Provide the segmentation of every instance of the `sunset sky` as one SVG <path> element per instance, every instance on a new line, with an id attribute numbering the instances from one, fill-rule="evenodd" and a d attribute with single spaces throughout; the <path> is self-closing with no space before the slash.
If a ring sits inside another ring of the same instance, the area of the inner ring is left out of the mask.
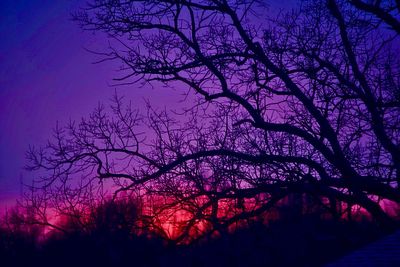
<path id="1" fill-rule="evenodd" d="M 8 0 L 0 2 L 0 145 L 0 207 L 11 206 L 20 193 L 20 176 L 27 184 L 33 175 L 23 170 L 26 161 L 24 155 L 29 145 L 43 145 L 50 136 L 57 121 L 62 124 L 70 119 L 77 119 L 89 113 L 99 102 L 106 102 L 112 95 L 116 87 L 112 85 L 112 78 L 116 76 L 118 64 L 91 64 L 99 58 L 85 50 L 85 48 L 93 50 L 104 48 L 105 40 L 101 36 L 82 31 L 71 19 L 70 14 L 86 1 L 58 0 Z M 137 100 L 135 104 L 139 105 L 143 104 L 143 97 L 150 98 L 153 103 L 162 105 L 163 100 L 168 100 L 169 92 L 156 92 L 137 88 L 119 87 L 117 92 Z"/>
<path id="2" fill-rule="evenodd" d="M 181 97 L 175 92 L 161 88 L 142 88 L 138 85 L 134 86 L 117 87 L 112 85 L 112 78 L 117 76 L 118 63 L 93 64 L 98 58 L 84 49 L 102 51 L 107 43 L 103 35 L 82 31 L 75 22 L 71 21 L 71 13 L 84 5 L 85 1 L 73 0 L 6 0 L 0 2 L 0 193 L 0 209 L 14 204 L 21 191 L 20 180 L 29 183 L 33 176 L 22 168 L 26 165 L 25 152 L 30 145 L 44 145 L 57 121 L 62 125 L 70 119 L 77 119 L 87 114 L 100 102 L 107 102 L 115 90 L 133 100 L 139 108 L 143 105 L 143 99 L 148 99 L 155 106 L 174 105 Z M 291 1 L 278 1 L 280 6 L 288 5 Z"/>
<path id="3" fill-rule="evenodd" d="M 301 0 L 0 0 L 0 267 L 35 266 L 132 266 L 208 266 L 319 266 L 352 263 L 351 257 L 339 258 L 358 250 L 375 266 L 400 266 L 399 253 L 379 253 L 386 243 L 381 243 L 366 252 L 358 249 L 400 230 L 400 57 L 400 1 Z M 397 241 L 388 245 L 398 252 L 400 245 Z"/>

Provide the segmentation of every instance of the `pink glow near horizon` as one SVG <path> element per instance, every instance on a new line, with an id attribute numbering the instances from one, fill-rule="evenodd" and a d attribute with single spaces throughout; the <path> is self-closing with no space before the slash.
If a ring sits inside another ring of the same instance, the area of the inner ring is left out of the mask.
<path id="1" fill-rule="evenodd" d="M 177 241 L 181 244 L 185 244 L 189 243 L 195 239 L 209 233 L 213 228 L 211 221 L 204 219 L 212 214 L 212 210 L 211 206 L 201 211 L 205 218 L 196 218 L 194 224 L 189 228 L 188 235 L 183 235 L 190 220 L 193 219 L 197 211 L 191 212 L 190 207 L 183 204 L 177 204 L 176 206 L 165 209 L 163 204 L 170 203 L 163 197 L 149 196 L 141 200 L 139 212 L 139 216 L 135 222 L 140 228 L 139 232 L 133 228 L 135 234 L 145 234 L 154 233 L 159 234 L 167 239 Z M 313 214 L 315 207 L 311 205 L 303 203 L 303 207 L 298 210 L 292 208 L 288 209 L 284 207 L 293 205 L 291 198 L 288 196 L 280 200 L 273 208 L 258 215 L 250 218 L 236 221 L 228 226 L 227 230 L 231 233 L 239 229 L 245 228 L 249 226 L 249 222 L 257 222 L 267 225 L 274 221 L 285 220 L 292 220 L 292 216 Z M 259 201 L 259 197 L 244 199 L 240 206 L 235 199 L 222 199 L 218 201 L 218 207 L 217 218 L 222 221 L 227 220 L 244 212 L 251 212 L 259 208 L 261 204 Z M 349 216 L 348 204 L 341 203 L 341 220 L 345 221 L 350 218 L 354 221 L 369 221 L 372 219 L 369 213 L 364 209 L 357 205 L 351 205 L 351 216 Z M 68 231 L 69 219 L 66 215 L 61 215 L 51 209 L 46 211 L 47 215 L 47 219 L 49 223 L 58 227 L 63 228 Z M 380 204 L 386 213 L 394 218 L 398 216 L 400 208 L 398 204 L 388 200 L 381 200 Z M 56 233 L 60 233 L 58 230 L 49 226 L 44 226 L 39 237 L 42 241 Z M 90 225 L 90 221 L 94 223 L 91 212 L 95 212 L 95 210 L 91 210 L 82 213 L 82 220 Z M 195 200 L 200 206 L 207 203 L 207 197 L 199 197 Z M 332 219 L 332 215 L 328 213 L 320 213 L 321 219 Z M 221 233 L 217 231 L 212 233 L 211 237 L 218 237 Z M 322 202 L 329 205 L 329 200 L 322 197 Z M 119 199 L 125 201 L 130 199 L 128 195 Z M 147 218 L 152 218 L 150 224 L 141 224 L 149 219 Z M 302 201 L 307 201 L 307 197 L 303 194 Z M 103 204 L 98 203 L 99 207 Z"/>

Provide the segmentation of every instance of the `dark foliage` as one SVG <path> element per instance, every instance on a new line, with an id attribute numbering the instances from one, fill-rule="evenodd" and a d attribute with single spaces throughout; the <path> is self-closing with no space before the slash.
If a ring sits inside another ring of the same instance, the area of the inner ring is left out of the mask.
<path id="1" fill-rule="evenodd" d="M 154 234 L 138 234 L 128 230 L 130 224 L 125 221 L 122 227 L 112 227 L 120 224 L 122 220 L 115 220 L 122 216 L 118 209 L 122 205 L 114 205 L 107 202 L 104 206 L 97 208 L 98 216 L 90 230 L 78 229 L 70 233 L 56 234 L 49 235 L 46 240 L 40 240 L 28 231 L 21 231 L 17 232 L 10 229 L 4 229 L 0 231 L 1 239 L 0 255 L 2 259 L 2 266 L 149 266 L 172 266 L 176 267 L 199 266 L 319 266 L 332 260 L 383 235 L 376 225 L 368 221 L 354 222 L 330 220 L 323 220 L 316 214 L 311 214 L 295 218 L 291 217 L 270 222 L 268 226 L 261 222 L 254 222 L 246 227 L 230 232 L 225 232 L 209 239 L 185 245 L 180 245 Z"/>

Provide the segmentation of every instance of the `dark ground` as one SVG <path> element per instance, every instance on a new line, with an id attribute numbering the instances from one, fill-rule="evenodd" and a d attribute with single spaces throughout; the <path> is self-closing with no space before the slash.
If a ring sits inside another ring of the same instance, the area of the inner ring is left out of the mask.
<path id="1" fill-rule="evenodd" d="M 76 233 L 57 238 L 53 237 L 40 245 L 26 234 L 10 233 L 6 231 L 1 231 L 1 266 L 138 266 L 171 266 L 178 267 L 183 266 L 287 266 L 320 266 L 335 260 L 348 253 L 383 236 L 382 232 L 373 224 L 368 222 L 344 222 L 324 221 L 310 217 L 303 217 L 302 219 L 274 222 L 267 226 L 255 224 L 246 229 L 242 229 L 230 234 L 224 234 L 218 238 L 189 245 L 175 245 L 159 237 L 148 238 L 148 237 L 131 235 L 123 231 L 111 232 L 103 229 L 94 231 L 89 234 Z"/>

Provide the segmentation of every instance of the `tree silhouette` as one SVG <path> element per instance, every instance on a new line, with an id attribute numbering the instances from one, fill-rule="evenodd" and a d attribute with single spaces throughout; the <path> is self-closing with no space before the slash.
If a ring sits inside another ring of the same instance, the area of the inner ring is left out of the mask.
<path id="1" fill-rule="evenodd" d="M 215 231 L 221 232 L 233 225 L 272 211 L 287 196 L 297 196 L 297 202 L 305 195 L 320 209 L 328 209 L 333 214 L 340 212 L 342 203 L 363 208 L 385 229 L 392 229 L 393 221 L 380 204 L 381 199 L 400 202 L 400 146 L 399 121 L 400 70 L 398 51 L 397 5 L 367 4 L 361 1 L 306 1 L 295 10 L 270 16 L 267 7 L 258 1 L 197 0 L 123 1 L 97 0 L 74 16 L 84 29 L 105 32 L 110 38 L 110 50 L 99 54 L 103 60 L 121 61 L 121 77 L 115 79 L 122 84 L 131 84 L 140 81 L 177 88 L 188 95 L 186 107 L 180 116 L 148 107 L 147 113 L 134 110 L 130 104 L 125 105 L 122 98 L 116 96 L 110 110 L 100 105 L 86 120 L 56 129 L 54 137 L 47 147 L 40 149 L 32 148 L 28 153 L 32 168 L 46 171 L 32 188 L 40 197 L 54 202 L 52 206 L 64 211 L 86 201 L 105 184 L 109 183 L 115 198 L 123 193 L 146 199 L 153 210 L 145 215 L 155 220 L 172 212 L 186 212 L 180 229 L 183 237 L 196 230 L 201 235 Z"/>

